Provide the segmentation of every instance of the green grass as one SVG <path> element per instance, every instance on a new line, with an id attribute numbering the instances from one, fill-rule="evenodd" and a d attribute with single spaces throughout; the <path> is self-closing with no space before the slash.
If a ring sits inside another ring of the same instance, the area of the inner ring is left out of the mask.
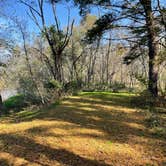
<path id="1" fill-rule="evenodd" d="M 108 92 L 102 91 L 104 92 L 81 92 L 78 94 L 83 95 L 97 95 L 101 96 L 104 95 L 117 96 L 134 96 L 137 94 L 126 92 L 120 92 L 118 93 Z"/>
<path id="2" fill-rule="evenodd" d="M 111 102 L 112 105 L 117 105 L 126 106 L 132 108 L 139 107 L 137 108 L 142 108 L 142 105 L 138 104 L 140 103 L 137 103 L 136 99 L 138 98 L 138 94 L 123 92 L 116 93 L 110 92 L 83 92 L 79 94 L 82 96 L 88 96 L 86 97 L 101 99 L 102 101 L 102 102 L 106 103 Z"/>

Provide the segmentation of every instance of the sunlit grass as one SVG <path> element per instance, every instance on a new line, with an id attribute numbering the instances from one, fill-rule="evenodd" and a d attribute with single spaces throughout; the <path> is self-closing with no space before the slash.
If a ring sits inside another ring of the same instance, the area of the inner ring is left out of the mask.
<path id="1" fill-rule="evenodd" d="M 10 117 L 6 117 L 1 118 L 0 129 L 0 165 L 10 165 L 19 166 L 24 165 L 35 166 L 33 165 L 56 166 L 61 165 L 78 166 L 121 166 L 126 165 L 130 166 L 137 165 L 162 165 L 166 162 L 165 153 L 165 138 L 154 135 L 146 126 L 144 122 L 146 113 L 140 109 L 130 106 L 130 100 L 136 94 L 101 92 L 86 93 L 64 99 L 60 105 L 55 104 L 43 109 L 35 108 L 31 109 L 27 108 L 20 112 L 11 114 Z"/>

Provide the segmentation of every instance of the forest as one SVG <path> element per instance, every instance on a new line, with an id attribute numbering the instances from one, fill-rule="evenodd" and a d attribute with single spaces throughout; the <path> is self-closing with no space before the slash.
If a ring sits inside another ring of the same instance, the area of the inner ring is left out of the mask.
<path id="1" fill-rule="evenodd" d="M 0 0 L 0 166 L 166 166 L 166 4 L 165 0 Z"/>

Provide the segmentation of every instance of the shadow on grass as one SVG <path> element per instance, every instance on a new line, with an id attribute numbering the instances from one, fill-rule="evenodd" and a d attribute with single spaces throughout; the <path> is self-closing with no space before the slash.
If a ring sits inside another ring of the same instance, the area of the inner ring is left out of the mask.
<path id="1" fill-rule="evenodd" d="M 130 93 L 117 93 L 101 92 L 91 92 L 93 93 L 85 92 L 87 93 L 82 93 L 81 96 L 93 98 L 91 99 L 99 99 L 102 101 L 97 103 L 103 104 L 101 103 L 115 106 L 118 106 L 132 108 L 146 109 L 148 106 L 144 104 L 144 105 L 139 103 L 141 102 L 138 101 L 139 95 L 134 94 Z"/>
<path id="2" fill-rule="evenodd" d="M 139 127 L 139 125 L 144 125 L 144 115 L 140 112 L 135 111 L 130 105 L 130 100 L 133 96 L 132 95 L 118 94 L 93 94 L 83 94 L 79 97 L 74 97 L 66 99 L 63 104 L 55 107 L 57 105 L 52 105 L 49 107 L 38 110 L 27 111 L 23 111 L 16 114 L 11 121 L 11 123 L 22 122 L 26 121 L 29 122 L 33 120 L 54 121 L 71 123 L 69 124 L 56 124 L 37 126 L 27 129 L 25 132 L 31 135 L 38 136 L 47 137 L 51 136 L 60 138 L 64 137 L 64 138 L 73 136 L 78 137 L 85 137 L 92 138 L 124 144 L 125 143 L 130 144 L 131 138 L 135 137 L 142 138 L 140 137 L 147 138 L 151 141 L 145 142 L 138 141 L 132 144 L 137 144 L 142 146 L 146 148 L 152 148 L 155 142 L 159 140 L 160 142 L 160 149 L 164 155 L 165 151 L 164 144 L 165 139 L 161 137 L 156 137 L 147 130 L 143 128 Z M 42 145 L 27 137 L 13 134 L 0 134 L 0 142 L 2 142 L 4 147 L 2 147 L 4 152 L 10 153 L 16 157 L 20 157 L 25 159 L 33 163 L 36 163 L 45 166 L 54 165 L 43 162 L 44 163 L 39 163 L 40 155 L 44 155 L 51 161 L 57 162 L 71 166 L 107 166 L 107 164 L 94 160 L 85 158 L 71 152 L 65 149 L 56 149 L 49 147 L 45 145 Z M 94 133 L 79 133 L 79 129 L 92 129 L 100 131 L 105 135 L 98 135 Z M 64 129 L 67 133 L 57 133 L 51 132 L 51 129 L 57 129 Z M 77 129 L 78 132 L 73 134 L 74 133 L 67 132 L 68 129 Z M 109 106 L 111 108 L 104 108 Z M 123 111 L 125 110 L 129 109 L 129 111 Z M 133 125 L 134 123 L 136 127 Z"/>
<path id="3" fill-rule="evenodd" d="M 70 166 L 79 166 L 77 165 L 84 166 L 110 166 L 110 165 L 103 163 L 100 162 L 96 160 L 93 160 L 85 158 L 66 150 L 67 149 L 56 149 L 43 145 L 40 144 L 29 138 L 17 135 L 7 134 L 1 134 L 0 136 L 0 140 L 3 144 L 3 152 L 6 152 L 13 155 L 14 157 L 18 157 L 23 158 L 28 161 L 32 163 L 39 164 L 42 166 L 48 166 L 52 163 L 47 163 L 47 161 L 43 161 L 41 164 L 40 156 L 44 155 L 45 156 L 52 162 L 54 162 L 51 164 L 55 164 L 55 162 L 56 162 Z M 1 162 L 5 162 L 7 161 L 3 161 Z M 11 147 L 12 145 L 12 149 Z"/>
<path id="4" fill-rule="evenodd" d="M 0 159 L 0 166 L 11 166 L 11 165 L 7 159 Z"/>
<path id="5" fill-rule="evenodd" d="M 81 98 L 76 98 L 78 97 L 66 99 L 67 103 L 65 103 L 55 108 L 56 105 L 52 105 L 49 107 L 37 110 L 27 111 L 23 111 L 18 113 L 11 119 L 11 123 L 17 123 L 25 121 L 29 121 L 37 119 L 42 120 L 54 121 L 54 120 L 58 121 L 69 122 L 73 124 L 77 125 L 82 128 L 92 129 L 96 129 L 102 131 L 107 135 L 107 139 L 113 140 L 117 142 L 125 143 L 131 136 L 135 136 L 151 138 L 155 138 L 155 136 L 150 134 L 146 129 L 146 132 L 143 128 L 135 127 L 134 128 L 133 124 L 140 125 L 144 126 L 144 113 L 139 112 L 135 111 L 128 107 L 129 103 L 128 99 L 134 97 L 131 95 L 120 94 L 100 93 L 86 93 L 81 95 Z M 114 106 L 109 110 L 105 109 L 104 106 Z M 124 109 L 130 109 L 130 112 L 125 112 Z M 47 128 L 43 130 L 47 131 Z M 34 128 L 34 132 L 36 132 L 35 130 Z M 58 127 L 61 128 L 61 126 Z M 164 138 L 159 138 L 162 139 Z"/>

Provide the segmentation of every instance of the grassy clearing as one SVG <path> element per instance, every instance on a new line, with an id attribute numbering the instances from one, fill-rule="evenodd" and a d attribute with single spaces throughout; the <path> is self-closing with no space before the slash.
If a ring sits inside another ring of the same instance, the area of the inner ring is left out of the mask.
<path id="1" fill-rule="evenodd" d="M 132 105 L 132 100 L 135 96 L 134 94 L 122 93 L 95 92 L 91 93 L 81 93 L 80 95 L 64 99 L 60 105 L 53 105 L 48 108 L 40 110 L 34 108 L 15 113 L 14 113 L 8 117 L 1 118 L 0 127 L 0 165 L 5 166 L 9 165 L 20 166 L 26 165 L 31 166 L 114 166 L 153 166 L 162 166 L 166 165 L 166 138 L 162 135 L 156 135 L 146 124 L 146 119 L 147 113 L 141 109 Z M 166 120 L 163 114 L 162 121 Z"/>

